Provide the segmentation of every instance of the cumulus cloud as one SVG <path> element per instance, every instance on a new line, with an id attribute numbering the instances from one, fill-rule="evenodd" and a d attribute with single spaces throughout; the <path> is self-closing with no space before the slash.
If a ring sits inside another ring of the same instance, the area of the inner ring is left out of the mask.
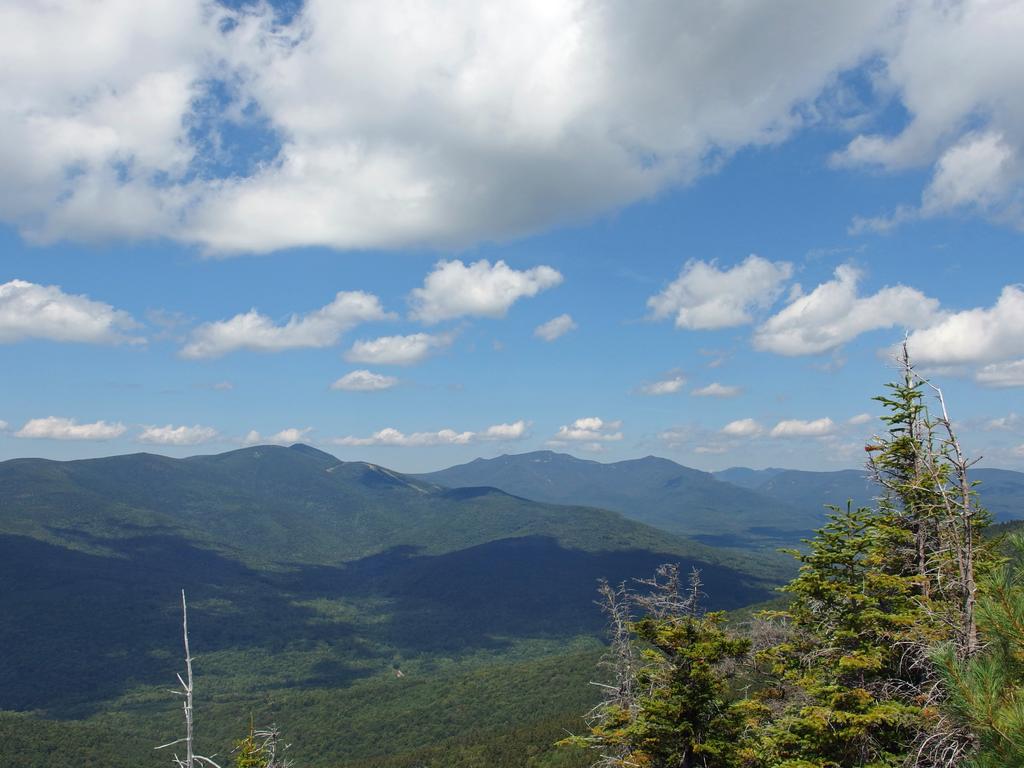
<path id="1" fill-rule="evenodd" d="M 397 385 L 399 380 L 395 377 L 379 374 L 364 369 L 352 371 L 338 379 L 331 384 L 331 389 L 347 391 L 380 391 L 392 388 Z"/>
<path id="2" fill-rule="evenodd" d="M 949 364 L 997 362 L 1024 355 L 1024 287 L 1016 284 L 1004 287 L 995 305 L 990 308 L 977 308 L 948 314 L 938 322 L 909 334 L 907 341 L 912 358 L 919 364 Z M 995 368 L 986 373 L 988 380 L 982 383 L 994 384 L 1008 369 Z"/>
<path id="3" fill-rule="evenodd" d="M 737 420 L 731 421 L 720 430 L 722 434 L 732 437 L 753 437 L 759 435 L 764 431 L 762 427 L 754 418 L 745 418 Z"/>
<path id="4" fill-rule="evenodd" d="M 51 416 L 49 417 L 32 419 L 27 422 L 15 433 L 15 437 L 22 438 L 40 438 L 62 440 L 92 440 L 101 441 L 114 439 L 125 433 L 127 429 L 125 425 L 119 422 L 112 423 L 104 421 L 80 424 L 75 419 Z"/>
<path id="5" fill-rule="evenodd" d="M 258 431 L 254 430 L 249 431 L 242 441 L 245 445 L 267 444 L 276 445 L 284 445 L 286 446 L 302 442 L 307 439 L 308 435 L 313 431 L 311 427 L 305 428 L 286 428 L 276 433 L 265 436 L 261 435 Z"/>
<path id="6" fill-rule="evenodd" d="M 1024 70 L 1024 53 L 1017 41 L 1024 35 L 1024 10 L 1016 3 L 966 2 L 951 5 L 940 3 L 911 3 L 905 7 L 899 36 L 890 40 L 882 52 L 883 69 L 879 73 L 882 91 L 898 94 L 911 119 L 894 135 L 860 134 L 833 161 L 846 166 L 872 166 L 892 170 L 929 166 L 933 171 L 917 205 L 903 205 L 887 216 L 860 220 L 876 229 L 888 229 L 915 218 L 959 212 L 975 213 L 1019 228 L 1024 227 L 1024 120 L 1014 95 L 1021 88 L 1020 72 Z"/>
<path id="7" fill-rule="evenodd" d="M 492 425 L 481 431 L 464 431 L 460 432 L 450 429 L 442 429 L 435 432 L 418 432 L 407 434 L 393 428 L 384 428 L 367 437 L 348 436 L 332 439 L 333 444 L 344 446 L 377 446 L 418 447 L 442 445 L 463 445 L 483 441 L 509 441 L 521 439 L 526 435 L 527 425 L 525 421 L 520 420 L 512 423 Z"/>
<path id="8" fill-rule="evenodd" d="M 186 446 L 196 445 L 212 441 L 218 437 L 217 429 L 200 425 L 186 426 L 174 426 L 169 424 L 165 426 L 146 426 L 136 439 L 140 442 L 163 445 Z"/>
<path id="9" fill-rule="evenodd" d="M 485 440 L 514 440 L 523 438 L 527 432 L 527 422 L 520 420 L 512 423 L 493 425 L 487 428 L 479 434 L 479 438 Z"/>
<path id="10" fill-rule="evenodd" d="M 367 364 L 394 365 L 413 365 L 450 346 L 454 340 L 454 334 L 433 335 L 425 333 L 381 337 L 371 340 L 362 340 L 355 342 L 345 356 L 348 361 Z"/>
<path id="11" fill-rule="evenodd" d="M 714 382 L 703 387 L 697 388 L 691 391 L 692 396 L 726 398 L 738 396 L 742 391 L 741 387 L 733 385 L 724 385 Z"/>
<path id="12" fill-rule="evenodd" d="M 410 293 L 411 318 L 430 324 L 464 316 L 503 317 L 514 302 L 522 298 L 535 296 L 539 292 L 560 284 L 563 279 L 559 272 L 548 266 L 541 266 L 521 271 L 510 268 L 503 260 L 492 265 L 486 260 L 477 261 L 468 266 L 459 260 L 439 262 L 425 280 L 423 287 L 415 289 Z"/>
<path id="13" fill-rule="evenodd" d="M 681 375 L 677 375 L 671 377 L 643 385 L 639 388 L 639 392 L 646 395 L 659 396 L 677 393 L 685 386 L 686 378 Z"/>
<path id="14" fill-rule="evenodd" d="M 236 350 L 243 349 L 262 352 L 279 352 L 287 349 L 328 347 L 336 344 L 344 332 L 362 323 L 394 318 L 393 314 L 384 311 L 378 298 L 370 293 L 356 292 L 339 292 L 331 303 L 305 315 L 292 315 L 286 323 L 278 325 L 270 318 L 254 309 L 226 320 L 202 324 L 193 331 L 188 342 L 180 352 L 183 357 L 195 359 L 219 357 Z"/>
<path id="15" fill-rule="evenodd" d="M 598 443 L 619 441 L 623 439 L 623 434 L 620 430 L 622 425 L 620 420 L 606 421 L 598 417 L 586 417 L 577 419 L 570 424 L 561 426 L 549 444 L 557 445 L 569 442 L 578 443 Z"/>
<path id="16" fill-rule="evenodd" d="M 536 327 L 533 335 L 544 340 L 550 343 L 578 327 L 570 314 L 562 314 Z"/>
<path id="17" fill-rule="evenodd" d="M 1005 363 L 994 363 L 983 366 L 975 375 L 975 380 L 985 386 L 997 388 L 1024 387 L 1024 359 Z"/>
<path id="18" fill-rule="evenodd" d="M 806 437 L 821 437 L 834 433 L 835 425 L 831 418 L 826 417 L 814 420 L 801 420 L 795 419 L 779 421 L 772 429 L 770 433 L 770 437 L 781 438 Z"/>
<path id="19" fill-rule="evenodd" d="M 723 270 L 718 268 L 715 262 L 692 260 L 686 263 L 677 279 L 660 293 L 648 299 L 647 304 L 655 320 L 674 316 L 676 327 L 686 329 L 716 329 L 743 325 L 753 322 L 752 310 L 768 308 L 780 295 L 784 283 L 792 275 L 792 265 L 786 262 L 772 262 L 752 254 L 737 266 Z"/>
<path id="20" fill-rule="evenodd" d="M 920 328 L 934 322 L 939 314 L 939 302 L 926 296 L 916 289 L 900 285 L 884 288 L 869 296 L 858 296 L 858 285 L 862 276 L 859 270 L 849 265 L 841 265 L 835 270 L 834 279 L 821 284 L 809 293 L 798 297 L 758 327 L 754 335 L 754 346 L 758 349 L 789 356 L 816 354 L 832 350 L 868 331 L 895 327 Z"/>
<path id="21" fill-rule="evenodd" d="M 847 420 L 847 423 L 852 426 L 860 426 L 872 422 L 876 418 L 867 413 L 862 413 L 854 416 Z"/>
<path id="22" fill-rule="evenodd" d="M 269 2 L 233 9 L 203 0 L 102 1 L 49 3 L 9 0 L 0 11 L 2 84 L 0 218 L 38 240 L 170 237 L 222 253 L 318 245 L 358 248 L 464 244 L 514 236 L 623 206 L 712 171 L 743 147 L 774 145 L 828 114 L 846 93 L 837 75 L 869 61 L 876 90 L 865 112 L 894 97 L 910 118 L 893 134 L 861 132 L 833 160 L 844 167 L 928 168 L 932 174 L 914 209 L 919 216 L 964 211 L 1024 227 L 1024 125 L 1016 99 L 1023 63 L 1024 12 L 1013 2 L 907 3 L 873 0 L 836 6 L 809 0 L 757 0 L 722 12 L 661 0 L 637 7 L 607 0 L 534 2 L 357 4 L 310 0 L 284 24 Z M 237 148 L 220 139 L 239 126 L 260 138 Z"/>
<path id="23" fill-rule="evenodd" d="M 67 294 L 57 286 L 45 286 L 21 280 L 13 280 L 0 285 L 0 343 L 9 343 L 31 338 L 68 342 L 111 344 L 142 340 L 126 334 L 139 326 L 128 313 L 82 295 Z"/>
<path id="24" fill-rule="evenodd" d="M 512 236 L 621 206 L 700 176 L 743 147 L 776 144 L 818 117 L 810 106 L 846 70 L 876 53 L 885 29 L 901 22 L 898 3 L 872 0 L 837 8 L 811 0 L 756 1 L 720 14 L 700 6 L 659 1 L 638 7 L 609 1 L 475 2 L 342 3 L 308 0 L 287 23 L 275 18 L 272 4 L 245 4 L 237 10 L 199 0 L 153 0 L 144 4 L 113 0 L 51 4 L 14 0 L 3 7 L 0 29 L 13 30 L 0 48 L 5 110 L 0 123 L 0 217 L 40 239 L 168 236 L 219 252 L 262 251 L 313 244 L 349 248 L 463 244 Z M 239 125 L 262 139 L 240 149 L 217 139 Z"/>

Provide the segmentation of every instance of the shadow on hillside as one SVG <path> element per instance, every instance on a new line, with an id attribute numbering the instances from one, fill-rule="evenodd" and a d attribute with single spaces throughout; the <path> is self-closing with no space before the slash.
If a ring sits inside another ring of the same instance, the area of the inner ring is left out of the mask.
<path id="1" fill-rule="evenodd" d="M 451 654 L 501 646 L 516 637 L 566 637 L 600 631 L 603 619 L 594 603 L 596 578 L 605 577 L 614 582 L 650 574 L 658 564 L 680 558 L 646 551 L 587 552 L 563 549 L 552 538 L 532 537 L 502 540 L 434 557 L 404 546 L 337 567 L 301 566 L 285 573 L 253 570 L 214 551 L 202 549 L 179 538 L 157 535 L 94 542 L 117 556 L 105 557 L 62 548 L 27 537 L 0 535 L 0 649 L 0 709 L 40 709 L 54 716 L 80 716 L 140 683 L 167 686 L 181 665 L 179 588 L 186 588 L 190 605 L 190 634 L 200 676 L 203 655 L 226 649 L 296 650 L 331 649 L 308 662 L 291 661 L 287 674 L 293 686 L 345 686 L 367 671 L 359 660 L 438 653 Z M 731 608 L 765 599 L 771 594 L 765 586 L 747 584 L 729 568 L 683 561 L 683 567 L 701 566 L 710 608 Z M 386 606 L 387 615 L 325 617 L 312 601 L 372 601 Z"/>

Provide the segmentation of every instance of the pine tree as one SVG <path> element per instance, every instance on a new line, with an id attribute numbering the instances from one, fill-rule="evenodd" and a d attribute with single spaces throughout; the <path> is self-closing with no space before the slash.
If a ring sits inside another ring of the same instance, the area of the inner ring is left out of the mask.
<path id="1" fill-rule="evenodd" d="M 967 659 L 962 658 L 953 644 L 949 643 L 935 651 L 934 660 L 941 673 L 947 694 L 943 707 L 952 738 L 945 739 L 947 765 L 962 764 L 971 768 L 1005 768 L 1024 765 L 1024 539 L 1018 535 L 1010 540 L 1012 558 L 982 578 L 977 609 L 979 633 L 986 646 L 983 651 Z"/>

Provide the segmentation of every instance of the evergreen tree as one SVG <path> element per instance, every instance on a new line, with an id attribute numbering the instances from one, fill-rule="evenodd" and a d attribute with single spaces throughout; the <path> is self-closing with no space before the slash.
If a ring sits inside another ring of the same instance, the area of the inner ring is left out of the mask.
<path id="1" fill-rule="evenodd" d="M 759 659 L 780 682 L 756 693 L 747 708 L 761 735 L 751 751 L 760 765 L 810 765 L 831 767 L 900 765 L 922 721 L 923 709 L 894 682 L 907 680 L 915 674 L 906 665 L 904 642 L 920 621 L 915 578 L 893 567 L 892 552 L 906 534 L 885 510 L 849 509 L 835 512 L 809 543 L 808 553 L 794 552 L 802 564 L 798 576 L 784 589 L 794 597 L 788 610 L 773 615 L 785 621 L 788 636 L 784 641 L 758 654 Z M 788 699 L 780 715 L 768 705 L 782 694 Z"/>
<path id="2" fill-rule="evenodd" d="M 606 608 L 615 629 L 612 655 L 616 675 L 605 701 L 593 712 L 590 734 L 570 741 L 602 750 L 599 766 L 742 766 L 746 768 L 950 768 L 971 752 L 977 768 L 1020 765 L 1024 735 L 1024 578 L 1001 570 L 979 599 L 976 573 L 984 572 L 993 559 L 979 537 L 988 520 L 967 479 L 968 462 L 954 432 L 941 391 L 917 375 L 904 348 L 902 378 L 876 399 L 886 407 L 885 432 L 868 445 L 869 466 L 884 492 L 875 507 L 833 511 L 804 551 L 790 552 L 800 563 L 799 573 L 784 589 L 792 598 L 786 610 L 761 615 L 770 639 L 751 652 L 751 642 L 724 629 L 720 615 L 700 616 L 694 596 L 681 602 L 664 596 L 678 592 L 652 580 L 653 598 L 605 587 Z M 745 661 L 746 696 L 738 700 L 731 688 L 737 663 Z M 998 640 L 998 650 L 979 656 L 979 616 L 984 637 Z M 940 414 L 932 417 L 924 401 L 928 386 L 933 390 Z M 644 607 L 643 618 L 633 621 L 629 604 Z"/>
<path id="3" fill-rule="evenodd" d="M 964 765 L 973 768 L 1005 768 L 1024 765 L 1024 538 L 1018 535 L 1010 540 L 1012 558 L 982 578 L 977 610 L 979 631 L 985 646 L 982 652 L 967 659 L 961 658 L 953 644 L 947 644 L 936 651 L 934 657 L 948 692 L 942 708 L 947 717 L 944 723 L 951 737 L 943 741 L 949 765 L 965 755 Z"/>
<path id="4" fill-rule="evenodd" d="M 639 766 L 647 768 L 735 768 L 742 766 L 739 739 L 744 727 L 743 713 L 728 690 L 731 673 L 726 666 L 747 656 L 750 640 L 735 636 L 723 629 L 724 614 L 701 612 L 698 605 L 699 581 L 694 573 L 689 596 L 680 595 L 677 567 L 665 564 L 654 579 L 640 582 L 652 589 L 648 595 L 624 589 L 604 592 L 613 599 L 609 611 L 614 628 L 626 626 L 627 635 L 615 634 L 622 646 L 611 651 L 624 675 L 616 674 L 616 685 L 604 686 L 609 695 L 591 714 L 590 733 L 561 742 L 597 750 L 600 757 L 595 765 L 612 767 Z M 645 613 L 638 621 L 615 622 L 628 614 L 622 601 L 626 601 Z"/>

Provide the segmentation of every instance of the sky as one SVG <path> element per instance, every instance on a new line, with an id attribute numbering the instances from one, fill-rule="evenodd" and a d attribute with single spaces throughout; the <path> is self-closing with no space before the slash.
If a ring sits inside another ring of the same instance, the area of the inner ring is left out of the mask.
<path id="1" fill-rule="evenodd" d="M 183 456 L 265 443 L 310 443 L 347 460 L 367 460 L 403 471 L 427 471 L 482 457 L 550 448 L 607 462 L 653 454 L 709 471 L 734 466 L 836 469 L 863 465 L 863 443 L 882 427 L 874 397 L 897 375 L 892 352 L 905 338 L 919 371 L 942 388 L 966 448 L 986 465 L 1024 470 L 1024 4 L 1000 0 L 826 4 L 811 0 L 701 2 L 584 0 L 220 3 L 204 0 L 6 0 L 0 9 L 0 460 L 26 456 L 71 459 L 141 451 Z"/>

